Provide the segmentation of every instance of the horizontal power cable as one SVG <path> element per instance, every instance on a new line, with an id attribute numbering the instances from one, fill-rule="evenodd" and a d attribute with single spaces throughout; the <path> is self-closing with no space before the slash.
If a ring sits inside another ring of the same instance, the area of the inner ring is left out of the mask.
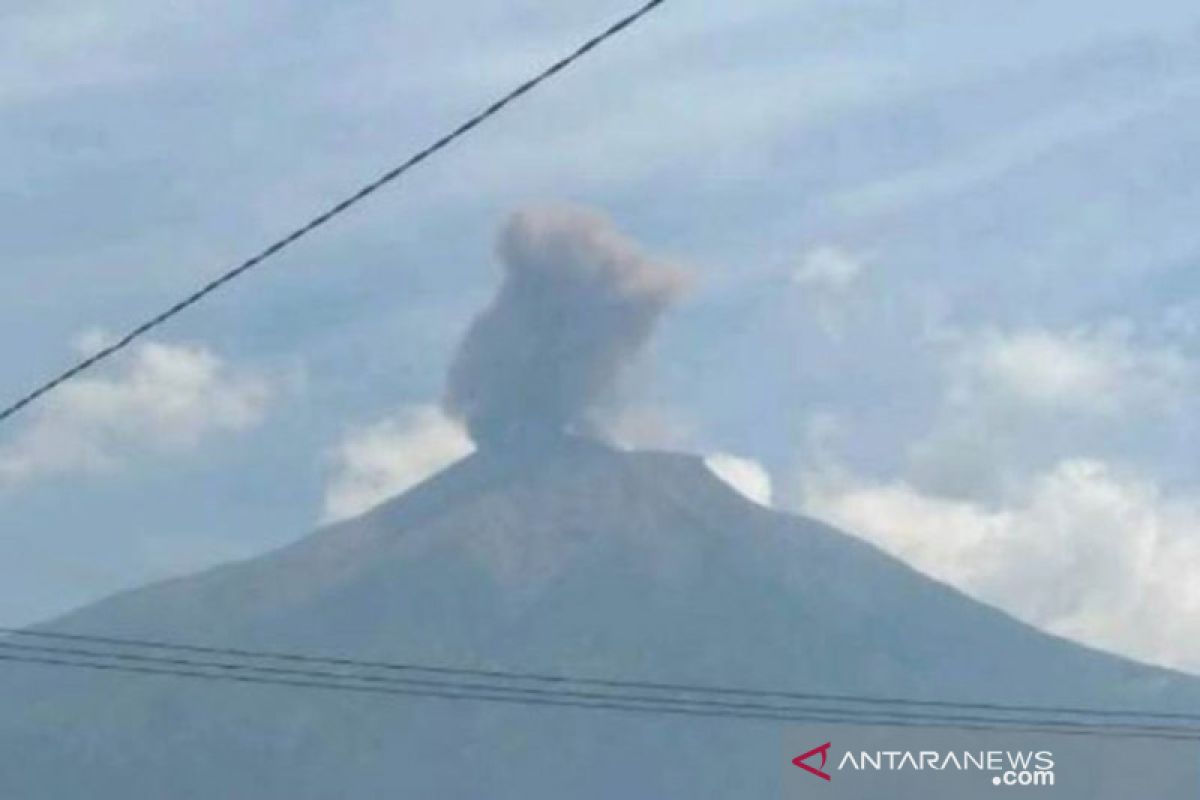
<path id="1" fill-rule="evenodd" d="M 667 0 L 652 0 L 585 42 L 565 57 L 555 62 L 513 89 L 441 137 L 297 228 L 164 310 L 131 329 L 114 342 L 75 364 L 0 410 L 0 424 L 68 381 L 121 351 L 143 336 L 204 299 L 211 294 L 329 222 L 476 128 L 543 83 L 566 69 L 608 40 L 636 23 Z"/>
<path id="2" fill-rule="evenodd" d="M 0 660 L 49 660 L 53 665 L 69 659 L 78 666 L 130 666 L 158 670 L 200 672 L 210 676 L 232 675 L 278 681 L 319 682 L 359 690 L 368 689 L 473 693 L 533 699 L 595 703 L 617 703 L 657 710 L 678 708 L 692 711 L 788 721 L 801 716 L 819 721 L 836 721 L 846 724 L 881 725 L 896 723 L 917 727 L 960 727 L 984 730 L 1039 731 L 1046 733 L 1102 733 L 1118 736 L 1145 736 L 1200 737 L 1200 728 L 1112 723 L 1095 724 L 1063 719 L 1021 719 L 858 708 L 801 706 L 715 700 L 609 691 L 532 688 L 478 679 L 468 683 L 459 678 L 420 679 L 260 665 L 250 663 L 162 657 L 131 653 L 16 644 L 0 642 Z"/>
<path id="3" fill-rule="evenodd" d="M 324 666 L 361 668 L 404 673 L 521 681 L 540 684 L 681 693 L 713 696 L 746 697 L 891 707 L 984 711 L 1012 714 L 1062 715 L 1121 720 L 1153 720 L 1200 723 L 1200 714 L 1134 709 L 1120 709 L 1065 705 L 1041 705 L 918 699 L 867 695 L 792 691 L 751 687 L 731 687 L 706 684 L 614 679 L 585 676 L 370 660 L 282 651 L 209 646 L 152 639 L 119 637 L 1 627 L 0 634 L 53 641 L 78 642 L 128 648 L 136 648 Z"/>
<path id="4" fill-rule="evenodd" d="M 947 729 L 987 732 L 1019 732 L 1091 737 L 1151 739 L 1160 740 L 1200 741 L 1200 733 L 1177 730 L 1119 731 L 1104 727 L 1087 728 L 1083 727 L 1056 729 L 957 723 L 931 723 L 906 720 L 902 718 L 852 719 L 833 714 L 786 713 L 774 714 L 763 712 L 692 708 L 675 705 L 632 704 L 615 701 L 594 702 L 554 697 L 525 697 L 504 693 L 354 685 L 328 681 L 274 678 L 262 676 L 83 661 L 78 659 L 0 653 L 0 662 L 92 670 L 101 672 L 170 677 L 261 685 L 452 700 L 626 712 L 638 714 L 660 714 L 761 721 L 855 725 L 902 728 Z"/>
<path id="5" fill-rule="evenodd" d="M 604 692 L 520 687 L 501 683 L 465 682 L 460 679 L 429 679 L 397 678 L 358 673 L 334 672 L 192 659 L 170 658 L 72 648 L 19 645 L 0 642 L 0 652 L 34 653 L 39 655 L 81 657 L 87 659 L 113 660 L 171 668 L 179 667 L 310 679 L 361 682 L 374 685 L 491 692 L 538 697 L 555 697 L 594 701 L 618 700 L 626 703 L 680 705 L 688 707 L 770 713 L 833 713 L 851 719 L 878 719 L 871 714 L 936 725 L 943 722 L 991 725 L 1020 725 L 1034 728 L 1099 727 L 1074 720 L 1007 719 L 1003 718 L 904 711 L 900 712 L 830 707 L 784 706 L 743 701 L 737 702 L 608 691 Z M 1119 723 L 1106 725 L 1107 730 L 1138 733 L 1151 732 L 1190 733 L 1200 736 L 1200 728 L 1187 729 L 1181 726 L 1153 726 Z"/>

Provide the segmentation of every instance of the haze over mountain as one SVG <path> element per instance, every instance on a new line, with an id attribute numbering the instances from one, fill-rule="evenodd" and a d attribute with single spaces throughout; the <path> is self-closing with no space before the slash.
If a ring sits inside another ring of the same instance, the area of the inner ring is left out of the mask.
<path id="1" fill-rule="evenodd" d="M 0 480 L 0 619 L 27 625 L 129 587 L 275 548 L 320 517 L 328 455 L 356 435 L 438 398 L 449 354 L 491 277 L 484 237 L 512 206 L 536 198 L 572 197 L 628 221 L 630 232 L 693 265 L 699 281 L 654 345 L 663 364 L 653 395 L 705 454 L 716 448 L 756 459 L 773 477 L 775 503 L 868 536 L 899 557 L 1042 628 L 1151 662 L 1200 672 L 1200 611 L 1189 588 L 1200 580 L 1200 494 L 1193 457 L 1200 439 L 1200 271 L 1198 107 L 1200 5 L 1171 0 L 1132 4 L 1047 0 L 1024 5 L 1019 18 L 996 2 L 680 4 L 396 194 L 291 254 L 291 263 L 173 328 L 151 351 L 93 375 L 68 402 L 18 421 L 0 441 L 0 460 L 20 467 Z M 419 16 L 389 0 L 293 6 L 220 2 L 200 13 L 149 0 L 4 3 L 4 153 L 8 192 L 2 386 L 32 386 L 97 331 L 112 333 L 276 235 L 344 188 L 628 10 L 628 0 L 573 4 L 510 0 L 447 0 Z M 954 529 L 970 533 L 916 546 L 906 532 Z M 145 399 L 176 392 L 191 402 L 146 413 Z M 185 427 L 165 441 L 160 422 L 179 414 Z M 1036 571 L 1024 566 L 1029 548 L 1047 551 Z M 843 480 L 807 480 L 830 463 Z M 1062 384 L 1041 353 L 1076 377 Z M 115 290 L 96 293 L 97 269 Z"/>
<path id="2" fill-rule="evenodd" d="M 448 404 L 475 434 L 476 452 L 397 498 L 265 555 L 123 593 L 54 621 L 47 629 L 393 661 L 629 679 L 937 699 L 1164 708 L 1200 708 L 1200 680 L 1090 650 L 1042 633 L 910 569 L 867 543 L 812 520 L 781 514 L 748 501 L 712 474 L 701 457 L 663 452 L 621 452 L 586 436 L 681 282 L 676 271 L 640 253 L 595 215 L 560 210 L 516 216 L 504 238 L 505 282 L 495 303 L 473 325 L 452 371 Z M 255 797 L 259 800 L 400 796 L 454 798 L 770 797 L 779 793 L 781 724 L 366 696 L 295 688 L 237 685 L 7 664 L 0 674 L 0 796 L 19 798 Z"/>

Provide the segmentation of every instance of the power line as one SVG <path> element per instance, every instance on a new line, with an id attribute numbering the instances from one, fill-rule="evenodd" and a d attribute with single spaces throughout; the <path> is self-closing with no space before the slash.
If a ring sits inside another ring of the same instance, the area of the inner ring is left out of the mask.
<path id="1" fill-rule="evenodd" d="M 1168 727 L 1154 728 L 1073 725 L 1060 727 L 1030 725 L 1024 722 L 998 725 L 984 722 L 922 721 L 900 715 L 876 717 L 848 717 L 834 709 L 812 712 L 802 709 L 759 709 L 715 708 L 658 702 L 643 703 L 618 695 L 584 699 L 552 692 L 540 697 L 517 694 L 500 687 L 459 687 L 450 682 L 436 687 L 415 687 L 357 684 L 319 679 L 309 679 L 299 673 L 296 678 L 284 678 L 256 673 L 209 672 L 204 669 L 105 663 L 69 657 L 0 653 L 0 662 L 62 667 L 129 674 L 168 676 L 202 680 L 399 696 L 615 711 L 650 714 L 666 714 L 765 721 L 868 725 L 907 728 L 939 728 L 977 731 L 1037 733 L 1062 735 L 1200 741 L 1200 730 Z"/>
<path id="2" fill-rule="evenodd" d="M 133 328 L 116 341 L 77 363 L 9 405 L 0 411 L 0 424 L 59 386 L 126 348 L 138 339 L 169 320 L 341 214 L 468 133 L 546 81 L 569 67 L 591 51 L 636 23 L 667 0 L 651 0 L 643 6 L 585 42 L 568 55 L 550 65 L 462 123 L 457 127 L 318 215 L 168 308 Z"/>
<path id="3" fill-rule="evenodd" d="M 208 646 L 152 639 L 130 638 L 0 627 L 0 634 L 125 647 L 130 647 L 330 666 L 341 666 L 416 673 L 615 688 L 814 701 L 976 710 L 1013 713 L 1062 714 L 1112 718 L 1140 718 L 1200 723 L 1200 714 L 1134 709 L 1117 709 L 1080 706 L 1014 704 L 906 698 L 735 687 L 688 683 L 608 679 L 595 677 L 493 669 L 483 669 L 360 659 L 280 651 Z"/>
<path id="4" fill-rule="evenodd" d="M 1129 721 L 1153 719 L 1176 722 L 1200 722 L 1200 715 L 1167 712 L 1103 709 L 1072 706 L 1009 705 L 997 703 L 974 703 L 779 691 L 676 683 L 619 680 L 498 670 L 488 670 L 328 657 L 282 652 L 210 647 L 146 640 L 0 628 L 0 632 L 52 641 L 81 642 L 108 647 L 138 648 L 180 653 L 330 667 L 387 671 L 392 674 L 435 676 L 439 681 L 289 669 L 244 663 L 208 662 L 152 656 L 124 651 L 65 650 L 0 641 L 0 648 L 32 650 L 77 656 L 107 658 L 188 667 L 200 666 L 231 670 L 257 670 L 271 674 L 298 675 L 309 677 L 360 680 L 377 683 L 396 682 L 419 686 L 455 680 L 459 687 L 541 694 L 569 692 L 574 697 L 595 699 L 596 692 L 579 692 L 582 688 L 659 693 L 652 695 L 625 695 L 623 699 L 650 702 L 684 703 L 755 710 L 820 712 L 833 711 L 847 715 L 879 714 L 902 715 L 912 719 L 983 723 L 987 724 L 1088 725 L 1073 719 L 1046 719 L 1046 715 L 1064 715 L 1120 720 L 1109 727 L 1147 728 Z M 729 698 L 748 698 L 814 702 L 841 707 L 829 708 L 782 706 L 747 702 L 729 703 Z M 939 713 L 940 709 L 1028 715 L 1037 713 L 1042 718 L 968 716 Z M 510 685 L 514 681 L 567 688 L 546 690 Z M 899 709 L 845 708 L 846 704 L 888 706 Z M 463 684 L 462 678 L 483 680 L 485 684 Z M 663 692 L 694 697 L 664 696 Z M 497 686 L 496 680 L 511 682 Z M 696 699 L 718 697 L 726 700 Z"/>
<path id="5" fill-rule="evenodd" d="M 1099 729 L 1136 735 L 1147 733 L 1193 734 L 1200 738 L 1200 728 L 1121 724 L 1097 725 L 1062 719 L 1009 719 L 992 717 L 821 707 L 802 707 L 750 702 L 736 702 L 607 691 L 602 692 L 521 687 L 486 681 L 469 683 L 459 678 L 419 679 L 265 666 L 251 664 L 162 657 L 79 649 L 21 645 L 0 642 L 0 652 L 59 657 L 114 660 L 159 668 L 216 670 L 223 673 L 256 674 L 274 677 L 360 682 L 374 686 L 498 693 L 529 697 L 543 697 L 589 701 L 617 701 L 641 705 L 689 707 L 710 710 L 773 714 L 835 714 L 846 720 L 877 720 L 882 713 L 885 717 L 932 725 L 962 723 L 1038 730 Z"/>

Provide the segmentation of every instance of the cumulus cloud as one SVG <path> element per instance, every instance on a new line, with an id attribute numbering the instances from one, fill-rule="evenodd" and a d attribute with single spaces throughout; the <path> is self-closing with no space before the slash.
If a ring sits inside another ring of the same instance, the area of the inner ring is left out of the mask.
<path id="1" fill-rule="evenodd" d="M 840 247 L 829 245 L 815 247 L 805 253 L 792 277 L 795 283 L 802 286 L 830 291 L 845 291 L 858 279 L 864 268 L 864 261 Z"/>
<path id="2" fill-rule="evenodd" d="M 803 292 L 803 300 L 815 316 L 816 321 L 827 335 L 836 337 L 842 333 L 853 296 L 852 292 L 859 281 L 866 267 L 866 261 L 862 257 L 836 245 L 821 245 L 812 248 L 803 254 L 798 265 L 791 275 L 791 281 Z"/>
<path id="3" fill-rule="evenodd" d="M 403 410 L 391 417 L 350 432 L 336 448 L 334 473 L 325 493 L 323 521 L 330 522 L 355 516 L 364 512 L 392 496 L 403 492 L 472 452 L 473 446 L 462 425 L 434 406 L 415 406 Z"/>
<path id="4" fill-rule="evenodd" d="M 1136 428 L 1142 441 L 1123 441 L 1125 448 L 1145 447 L 1153 435 L 1168 441 L 1179 426 L 1191 398 L 1200 386 L 1200 371 L 1194 361 L 1174 349 L 1143 342 L 1128 325 L 1112 324 L 1103 326 L 1082 326 L 1063 331 L 1040 328 L 987 332 L 954 338 L 946 360 L 944 397 L 930 430 L 909 448 L 911 477 L 923 489 L 965 497 L 994 497 L 1025 481 L 1027 474 L 1045 469 L 1059 459 L 1098 450 L 1122 427 Z"/>
<path id="5" fill-rule="evenodd" d="M 82 377 L 64 385 L 32 413 L 32 421 L 9 442 L 0 446 L 0 484 L 13 485 L 41 477 L 76 473 L 99 472 L 116 468 L 140 457 L 175 453 L 195 448 L 212 434 L 249 429 L 261 421 L 272 393 L 271 383 L 261 376 L 234 370 L 204 347 L 155 343 L 138 345 L 114 376 Z M 82 349 L 95 348 L 103 339 L 95 332 L 83 335 L 76 345 Z"/>
<path id="6" fill-rule="evenodd" d="M 804 510 L 860 535 L 920 569 L 1029 622 L 1069 638 L 1165 665 L 1200 671 L 1200 501 L 1171 494 L 1145 476 L 1093 459 L 1066 459 L 1034 477 L 1026 490 L 1001 505 L 967 501 L 924 492 L 904 480 L 874 481 L 836 473 L 809 475 L 805 483 Z"/>
<path id="7" fill-rule="evenodd" d="M 599 214 L 578 208 L 554 207 L 517 212 L 501 233 L 498 249 L 505 273 L 496 299 L 472 324 L 451 365 L 445 404 L 450 414 L 463 420 L 476 443 L 525 441 L 592 426 L 595 412 L 610 399 L 624 370 L 643 347 L 660 315 L 679 295 L 686 282 L 681 272 L 671 265 L 648 256 Z"/>
<path id="8" fill-rule="evenodd" d="M 760 505 L 770 506 L 772 502 L 772 480 L 766 469 L 756 461 L 726 453 L 716 453 L 705 458 L 704 463 L 712 473 L 748 499 Z"/>
<path id="9" fill-rule="evenodd" d="M 1152 403 L 1158 406 L 1176 401 L 1182 389 L 1195 380 L 1195 368 L 1182 354 L 1166 349 L 1137 346 L 1130 330 L 1121 326 L 1105 328 L 1081 327 L 1063 333 L 1038 328 L 1005 334 L 992 331 L 966 346 L 957 364 L 961 374 L 957 391 L 977 395 L 982 392 L 1025 403 L 1036 408 L 1113 415 L 1135 404 Z"/>
<path id="10" fill-rule="evenodd" d="M 1080 326 L 1062 332 L 1039 328 L 958 336 L 947 353 L 944 394 L 930 428 L 911 446 L 891 477 L 868 477 L 865 470 L 846 466 L 828 444 L 810 447 L 809 470 L 801 480 L 800 509 L 860 535 L 924 571 L 1040 627 L 1076 640 L 1167 665 L 1200 671 L 1200 509 L 1200 499 L 1156 481 L 1152 466 L 1130 459 L 1134 447 L 1160 427 L 1164 436 L 1177 435 L 1184 410 L 1197 385 L 1197 366 L 1179 351 L 1146 343 L 1127 324 Z M 1112 442 L 1128 429 L 1134 439 Z"/>

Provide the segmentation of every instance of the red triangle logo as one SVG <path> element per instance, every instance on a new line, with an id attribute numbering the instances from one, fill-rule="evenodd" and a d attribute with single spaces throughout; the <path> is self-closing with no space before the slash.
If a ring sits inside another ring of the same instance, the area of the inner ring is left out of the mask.
<path id="1" fill-rule="evenodd" d="M 823 771 L 826 764 L 829 750 L 831 746 L 831 742 L 827 742 L 822 745 L 811 750 L 793 759 L 792 764 L 826 781 L 831 781 L 831 776 L 827 773 Z M 820 768 L 816 768 L 804 762 L 816 755 L 820 754 Z"/>

